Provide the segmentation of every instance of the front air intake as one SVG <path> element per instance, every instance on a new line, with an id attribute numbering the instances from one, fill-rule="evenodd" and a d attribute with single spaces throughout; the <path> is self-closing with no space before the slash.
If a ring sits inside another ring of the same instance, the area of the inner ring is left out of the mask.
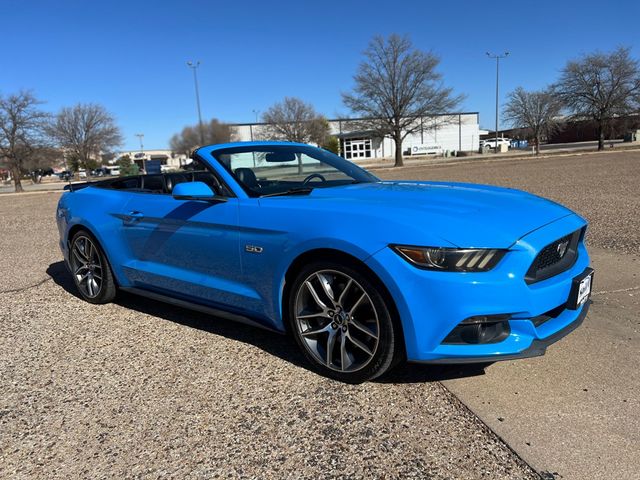
<path id="1" fill-rule="evenodd" d="M 525 280 L 527 284 L 532 284 L 549 278 L 565 271 L 572 267 L 576 262 L 578 254 L 578 246 L 584 230 L 583 228 L 563 237 L 544 247 L 537 255 L 525 276 Z"/>

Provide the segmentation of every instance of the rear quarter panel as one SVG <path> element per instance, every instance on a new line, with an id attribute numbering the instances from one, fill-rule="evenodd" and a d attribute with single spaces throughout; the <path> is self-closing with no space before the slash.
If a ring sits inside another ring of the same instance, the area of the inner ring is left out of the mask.
<path id="1" fill-rule="evenodd" d="M 95 236 L 105 252 L 110 262 L 115 278 L 120 286 L 128 286 L 120 265 L 125 263 L 128 255 L 120 231 L 122 223 L 121 215 L 130 193 L 93 187 L 89 187 L 73 192 L 67 192 L 61 197 L 58 208 L 58 225 L 60 236 L 61 247 L 65 253 L 65 259 L 68 260 L 68 245 L 71 239 L 70 232 L 79 226 L 85 228 Z"/>

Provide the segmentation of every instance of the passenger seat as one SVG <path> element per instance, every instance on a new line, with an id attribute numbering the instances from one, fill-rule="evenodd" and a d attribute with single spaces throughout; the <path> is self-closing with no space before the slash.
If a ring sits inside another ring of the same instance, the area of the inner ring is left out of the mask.
<path id="1" fill-rule="evenodd" d="M 190 182 L 191 180 L 188 175 L 181 173 L 172 173 L 166 175 L 165 179 L 167 191 L 167 193 L 171 194 L 173 189 L 177 184 L 181 183 Z"/>
<path id="2" fill-rule="evenodd" d="M 249 168 L 236 168 L 235 171 L 235 175 L 239 182 L 251 189 L 259 189 L 260 185 L 255 174 L 253 170 Z"/>

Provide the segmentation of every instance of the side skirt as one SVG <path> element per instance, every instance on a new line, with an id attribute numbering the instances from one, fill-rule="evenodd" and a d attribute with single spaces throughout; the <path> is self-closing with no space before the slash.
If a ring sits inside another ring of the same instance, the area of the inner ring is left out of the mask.
<path id="1" fill-rule="evenodd" d="M 197 303 L 179 299 L 166 295 L 139 288 L 131 287 L 120 287 L 119 289 L 123 291 L 180 307 L 196 311 L 217 317 L 241 323 L 280 334 L 286 333 L 281 331 L 250 318 Z"/>

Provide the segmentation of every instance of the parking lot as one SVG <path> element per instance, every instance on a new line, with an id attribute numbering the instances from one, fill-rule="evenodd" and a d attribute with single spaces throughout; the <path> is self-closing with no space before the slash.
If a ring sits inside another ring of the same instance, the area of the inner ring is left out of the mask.
<path id="1" fill-rule="evenodd" d="M 123 294 L 114 305 L 92 306 L 79 299 L 60 259 L 54 217 L 58 192 L 0 196 L 0 478 L 206 477 L 317 478 L 539 478 L 532 467 L 549 478 L 633 478 L 640 468 L 635 446 L 640 445 L 640 375 L 637 370 L 640 341 L 640 151 L 628 151 L 538 159 L 464 162 L 448 165 L 376 170 L 381 178 L 450 180 L 489 183 L 528 190 L 565 204 L 591 220 L 588 244 L 593 252 L 596 271 L 594 303 L 584 326 L 551 348 L 545 357 L 491 365 L 486 370 L 408 365 L 377 381 L 355 386 L 337 383 L 311 373 L 288 338 Z"/>

